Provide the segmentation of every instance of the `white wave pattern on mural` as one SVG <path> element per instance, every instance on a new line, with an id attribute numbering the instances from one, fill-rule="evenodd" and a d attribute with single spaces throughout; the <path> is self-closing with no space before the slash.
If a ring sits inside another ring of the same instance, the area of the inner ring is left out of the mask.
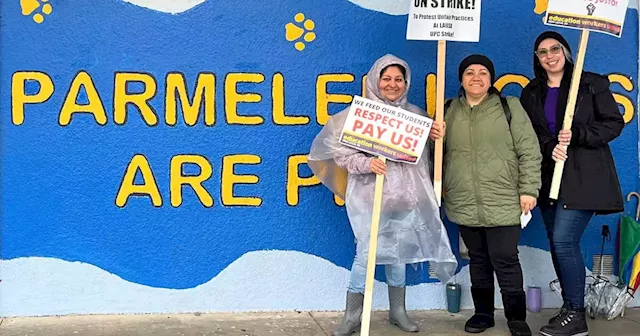
<path id="1" fill-rule="evenodd" d="M 125 2 L 133 4 L 142 7 L 165 13 L 176 14 L 181 13 L 193 8 L 207 0 L 122 0 Z"/>
<path id="2" fill-rule="evenodd" d="M 207 0 L 123 0 L 123 1 L 136 5 L 158 11 L 168 13 L 175 14 L 184 12 L 206 1 Z M 408 14 L 410 2 L 406 0 L 348 0 L 366 9 L 377 11 L 393 15 L 403 15 Z"/>
<path id="3" fill-rule="evenodd" d="M 351 2 L 363 8 L 376 11 L 381 12 L 392 15 L 405 15 L 409 13 L 410 6 L 411 2 L 410 0 L 348 0 Z M 638 0 L 630 0 L 628 4 L 628 8 L 638 9 Z M 531 1 L 532 10 L 534 5 L 534 0 L 528 0 Z"/>
<path id="4" fill-rule="evenodd" d="M 0 273 L 2 277 L 0 284 L 0 317 L 78 314 L 224 312 L 251 311 L 334 311 L 343 309 L 349 271 L 319 257 L 295 251 L 256 251 L 247 253 L 232 263 L 215 278 L 194 288 L 178 290 L 151 287 L 132 283 L 90 264 L 78 262 L 69 262 L 57 259 L 35 257 L 0 260 Z M 549 252 L 521 245 L 520 253 L 525 275 L 525 284 L 543 287 L 543 307 L 560 307 L 561 301 L 557 294 L 550 290 L 548 284 L 553 278 L 552 266 Z M 409 287 L 407 294 L 407 309 L 446 309 L 446 294 L 444 285 L 440 283 L 428 283 Z M 464 267 L 456 277 L 463 289 L 462 309 L 472 308 L 469 289 L 469 276 L 468 267 Z M 388 305 L 386 285 L 376 281 L 374 292 L 374 309 L 386 309 Z M 499 291 L 496 291 L 496 305 L 502 307 Z M 640 299 L 636 298 L 632 305 L 640 307 Z"/>
<path id="5" fill-rule="evenodd" d="M 123 1 L 142 7 L 165 13 L 176 14 L 181 13 L 193 8 L 207 0 L 123 0 Z M 407 0 L 347 0 L 363 8 L 392 15 L 404 15 L 408 14 L 411 2 Z M 630 0 L 628 7 L 637 9 L 638 0 Z"/>
<path id="6" fill-rule="evenodd" d="M 168 13 L 175 14 L 184 12 L 206 1 L 207 0 L 123 0 L 123 1 L 136 5 L 158 11 Z M 393 15 L 404 15 L 408 13 L 409 9 L 410 1 L 404 0 L 348 0 L 366 9 L 377 11 Z"/>
<path id="7" fill-rule="evenodd" d="M 411 1 L 403 0 L 348 0 L 351 2 L 363 8 L 376 11 L 381 12 L 392 15 L 404 15 L 408 14 L 410 7 Z"/>

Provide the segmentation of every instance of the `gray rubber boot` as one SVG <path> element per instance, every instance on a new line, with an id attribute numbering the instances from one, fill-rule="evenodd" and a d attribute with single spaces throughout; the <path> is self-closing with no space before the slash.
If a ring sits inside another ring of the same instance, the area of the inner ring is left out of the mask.
<path id="1" fill-rule="evenodd" d="M 389 315 L 390 323 L 397 326 L 404 331 L 409 332 L 419 332 L 419 326 L 412 321 L 411 321 L 407 315 L 405 305 L 406 287 L 398 287 L 388 286 L 390 307 Z"/>
<path id="2" fill-rule="evenodd" d="M 364 295 L 360 293 L 347 292 L 346 305 L 345 314 L 341 325 L 333 331 L 333 336 L 349 336 L 360 328 L 363 305 Z"/>

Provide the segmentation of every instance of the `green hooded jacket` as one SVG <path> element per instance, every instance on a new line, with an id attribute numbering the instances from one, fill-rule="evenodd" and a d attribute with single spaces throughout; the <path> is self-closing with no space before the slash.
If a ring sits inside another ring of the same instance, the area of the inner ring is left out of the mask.
<path id="1" fill-rule="evenodd" d="M 445 210 L 449 219 L 456 224 L 474 227 L 490 227 L 519 225 L 521 212 L 520 195 L 529 195 L 537 198 L 541 183 L 541 162 L 542 158 L 537 137 L 530 120 L 516 97 L 506 97 L 511 113 L 511 126 L 508 122 L 498 94 L 491 93 L 478 105 L 471 107 L 463 96 L 453 99 L 445 114 L 447 129 L 444 141 L 443 175 L 444 199 Z"/>

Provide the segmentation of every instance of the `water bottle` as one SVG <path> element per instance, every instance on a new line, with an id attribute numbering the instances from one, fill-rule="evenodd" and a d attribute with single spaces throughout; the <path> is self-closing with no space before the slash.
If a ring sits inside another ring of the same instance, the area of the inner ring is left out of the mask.
<path id="1" fill-rule="evenodd" d="M 459 284 L 455 284 L 449 283 L 451 284 L 447 284 L 446 290 L 447 296 L 447 305 L 449 313 L 457 313 L 460 311 L 461 295 L 461 288 Z"/>
<path id="2" fill-rule="evenodd" d="M 528 310 L 533 313 L 536 313 L 541 311 L 541 288 L 536 286 L 529 286 L 527 289 L 526 299 L 527 307 Z"/>

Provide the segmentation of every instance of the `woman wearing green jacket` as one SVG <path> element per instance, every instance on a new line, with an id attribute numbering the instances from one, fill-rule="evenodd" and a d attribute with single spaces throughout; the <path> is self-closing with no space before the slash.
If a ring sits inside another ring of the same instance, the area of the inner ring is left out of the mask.
<path id="1" fill-rule="evenodd" d="M 541 185 L 540 176 L 541 157 L 538 141 L 530 120 L 516 97 L 501 97 L 499 91 L 493 87 L 495 72 L 492 62 L 484 55 L 471 55 L 462 61 L 459 68 L 459 76 L 462 86 L 460 96 L 452 100 L 445 113 L 446 134 L 444 140 L 443 180 L 445 192 L 444 201 L 447 217 L 459 226 L 462 238 L 469 250 L 470 261 L 471 291 L 476 313 L 467 322 L 464 329 L 468 332 L 478 333 L 494 326 L 494 271 L 500 286 L 508 325 L 512 335 L 532 335 L 526 321 L 526 300 L 523 288 L 523 277 L 518 255 L 518 242 L 521 229 L 520 217 L 523 212 L 528 214 L 536 205 L 536 198 Z"/>

